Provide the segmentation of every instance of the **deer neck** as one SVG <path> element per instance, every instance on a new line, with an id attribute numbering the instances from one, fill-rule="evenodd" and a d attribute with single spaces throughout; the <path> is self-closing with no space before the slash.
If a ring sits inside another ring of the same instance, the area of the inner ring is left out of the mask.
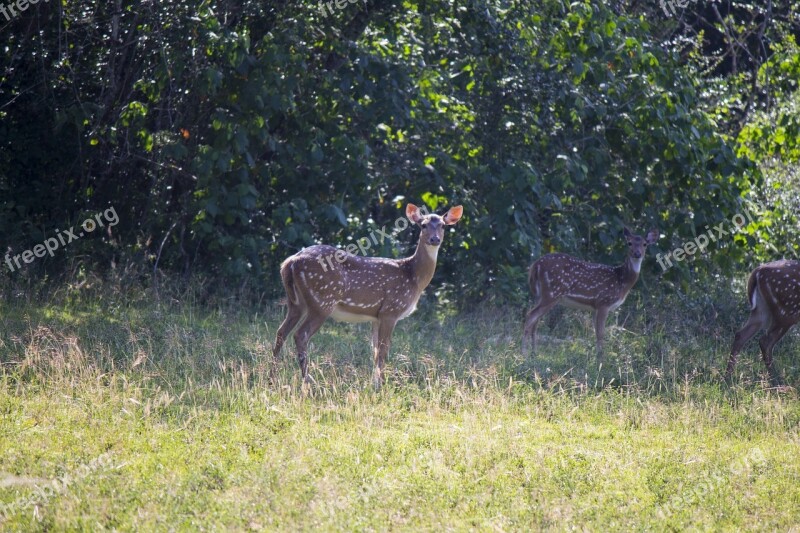
<path id="1" fill-rule="evenodd" d="M 631 286 L 635 284 L 638 279 L 640 272 L 642 263 L 644 259 L 644 254 L 639 259 L 628 256 L 623 264 L 615 268 L 622 283 Z"/>
<path id="2" fill-rule="evenodd" d="M 415 281 L 420 292 L 429 284 L 434 274 L 436 266 L 439 246 L 431 246 L 424 243 L 420 240 L 413 256 L 409 257 L 409 264 Z"/>

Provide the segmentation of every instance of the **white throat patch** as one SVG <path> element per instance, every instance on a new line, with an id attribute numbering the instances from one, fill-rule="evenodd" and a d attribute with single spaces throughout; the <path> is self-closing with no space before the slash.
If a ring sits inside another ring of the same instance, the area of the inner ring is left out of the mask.
<path id="1" fill-rule="evenodd" d="M 437 261 L 439 246 L 430 245 L 426 244 L 424 247 L 426 252 L 429 256 L 434 262 Z"/>

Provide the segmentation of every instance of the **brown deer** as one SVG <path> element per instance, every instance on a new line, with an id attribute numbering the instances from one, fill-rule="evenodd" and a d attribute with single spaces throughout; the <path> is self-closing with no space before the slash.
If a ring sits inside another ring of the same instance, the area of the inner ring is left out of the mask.
<path id="1" fill-rule="evenodd" d="M 781 378 L 773 363 L 772 353 L 775 346 L 794 324 L 800 321 L 800 261 L 781 260 L 757 266 L 750 274 L 747 285 L 747 295 L 751 311 L 747 323 L 735 334 L 725 376 L 727 381 L 731 380 L 738 355 L 744 345 L 760 330 L 767 329 L 759 342 L 763 361 L 768 371 L 771 383 L 776 386 L 781 384 Z"/>
<path id="2" fill-rule="evenodd" d="M 536 305 L 528 312 L 525 320 L 522 344 L 523 353 L 527 353 L 531 344 L 535 353 L 537 343 L 536 335 L 539 320 L 558 303 L 566 307 L 594 311 L 594 322 L 598 357 L 602 356 L 605 325 L 608 314 L 624 302 L 629 292 L 638 279 L 641 266 L 647 246 L 655 243 L 660 233 L 655 229 L 651 229 L 645 237 L 633 234 L 626 227 L 623 232 L 629 248 L 628 257 L 622 265 L 614 266 L 587 262 L 563 253 L 553 253 L 545 255 L 533 263 L 529 271 L 529 285 Z"/>
<path id="3" fill-rule="evenodd" d="M 288 335 L 297 327 L 294 337 L 298 360 L 304 382 L 309 383 L 307 350 L 309 341 L 328 317 L 347 322 L 371 322 L 374 362 L 373 383 L 377 390 L 381 386 L 392 333 L 397 322 L 414 311 L 421 294 L 431 281 L 435 271 L 438 251 L 443 239 L 445 226 L 457 224 L 462 215 L 462 206 L 454 206 L 443 216 L 433 214 L 423 215 L 415 205 L 407 204 L 406 217 L 421 228 L 418 244 L 415 253 L 408 258 L 396 259 L 357 256 L 327 245 L 317 245 L 306 248 L 282 262 L 280 273 L 287 294 L 288 308 L 287 316 L 277 331 L 273 357 L 277 358 Z"/>

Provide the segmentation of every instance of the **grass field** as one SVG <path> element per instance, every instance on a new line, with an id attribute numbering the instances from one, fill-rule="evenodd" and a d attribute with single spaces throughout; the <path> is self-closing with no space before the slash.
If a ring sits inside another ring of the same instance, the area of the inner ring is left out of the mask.
<path id="1" fill-rule="evenodd" d="M 204 308 L 187 299 L 156 307 L 146 296 L 99 293 L 82 298 L 55 296 L 45 304 L 8 299 L 0 308 L 0 530 L 214 530 L 515 530 L 542 529 L 620 530 L 747 529 L 800 531 L 800 401 L 794 389 L 774 390 L 762 382 L 755 341 L 741 358 L 736 385 L 728 389 L 718 383 L 734 323 L 745 318 L 743 309 L 710 327 L 702 320 L 688 332 L 680 333 L 687 316 L 708 311 L 684 304 L 671 315 L 633 294 L 616 318 L 604 363 L 600 368 L 590 356 L 592 334 L 584 315 L 569 312 L 553 330 L 544 327 L 541 353 L 533 360 L 522 358 L 517 347 L 522 309 L 484 310 L 467 315 L 446 315 L 426 307 L 399 324 L 390 356 L 388 385 L 378 394 L 370 388 L 371 361 L 366 327 L 328 323 L 312 341 L 312 373 L 317 382 L 309 395 L 302 394 L 291 341 L 270 379 L 270 347 L 284 310 L 267 306 L 259 312 L 230 305 Z M 775 352 L 789 384 L 799 384 L 796 335 L 789 335 Z M 657 308 L 656 312 L 631 315 L 631 310 Z"/>

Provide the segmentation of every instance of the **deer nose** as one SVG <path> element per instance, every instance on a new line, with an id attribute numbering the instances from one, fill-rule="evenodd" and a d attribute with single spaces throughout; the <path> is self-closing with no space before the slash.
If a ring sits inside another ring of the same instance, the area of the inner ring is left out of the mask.
<path id="1" fill-rule="evenodd" d="M 637 259 L 642 257 L 642 252 L 638 251 L 635 251 L 632 253 L 633 257 Z"/>
<path id="2" fill-rule="evenodd" d="M 429 243 L 432 245 L 439 245 L 441 242 L 441 238 L 437 236 L 433 236 L 429 239 Z"/>

